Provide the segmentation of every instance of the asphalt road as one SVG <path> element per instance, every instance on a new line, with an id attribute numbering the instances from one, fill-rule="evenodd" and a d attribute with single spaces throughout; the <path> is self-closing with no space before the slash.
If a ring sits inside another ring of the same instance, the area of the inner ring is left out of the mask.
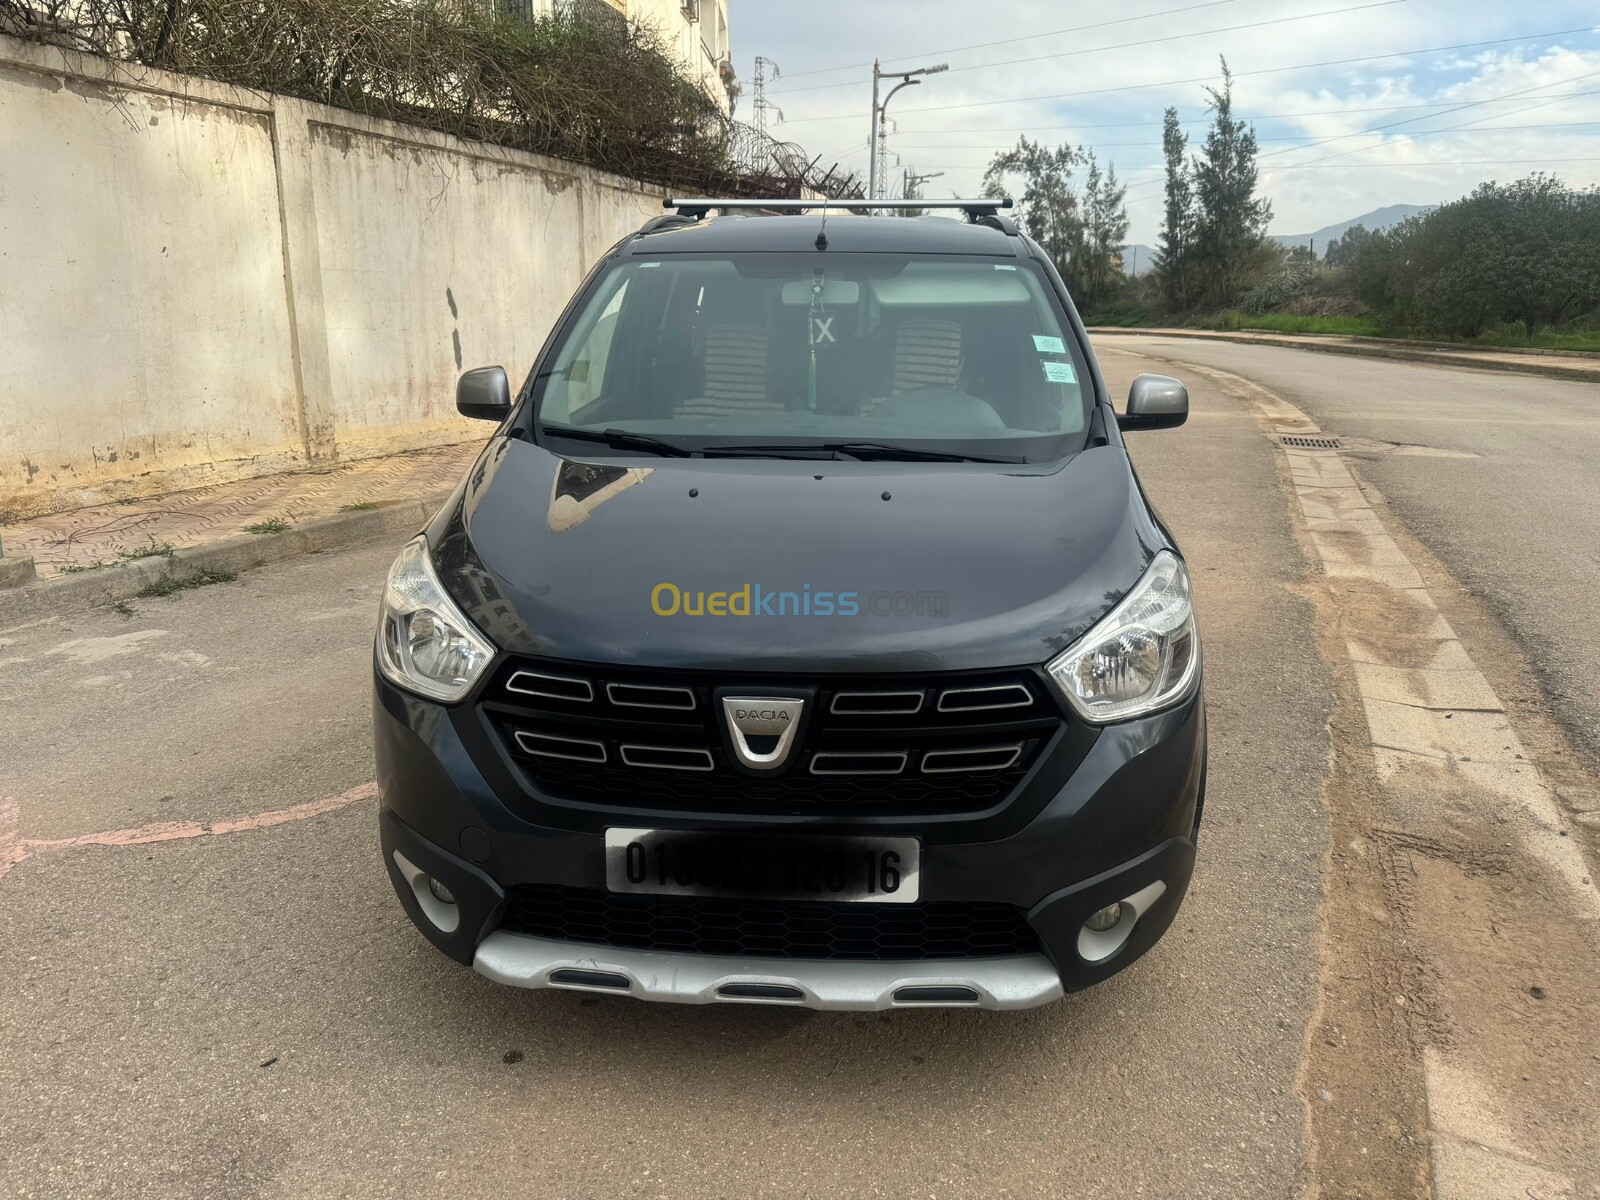
<path id="1" fill-rule="evenodd" d="M 1360 474 L 1377 486 L 1405 527 L 1441 560 L 1452 576 L 1491 608 L 1513 635 L 1551 698 L 1564 731 L 1594 765 L 1600 765 L 1600 476 L 1600 385 L 1489 371 L 1474 371 L 1190 339 L 1115 336 L 1099 339 L 1098 350 L 1118 347 L 1240 374 L 1292 401 L 1343 442 Z"/>
<path id="2" fill-rule="evenodd" d="M 1328 683 L 1311 641 L 1309 608 L 1289 590 L 1305 572 L 1268 444 L 1238 403 L 1200 385 L 1187 429 L 1137 438 L 1141 474 L 1194 562 L 1207 661 L 1213 752 L 1207 822 L 1195 884 L 1174 928 L 1152 955 L 1105 985 L 1033 1013 L 905 1012 L 872 1016 L 724 1006 L 699 1009 L 498 988 L 437 955 L 406 922 L 378 860 L 368 724 L 368 650 L 376 593 L 394 547 L 370 546 L 269 567 L 230 583 L 0 633 L 0 897 L 7 910 L 0 971 L 0 1193 L 23 1196 L 386 1196 L 398 1194 L 588 1196 L 1287 1196 L 1305 1180 L 1304 1118 L 1295 1078 L 1316 989 L 1315 918 L 1327 825 L 1319 803 Z M 260 815 L 324 801 L 330 811 L 298 821 Z M 1112 353 L 1106 364 L 1121 389 L 1138 364 Z"/>

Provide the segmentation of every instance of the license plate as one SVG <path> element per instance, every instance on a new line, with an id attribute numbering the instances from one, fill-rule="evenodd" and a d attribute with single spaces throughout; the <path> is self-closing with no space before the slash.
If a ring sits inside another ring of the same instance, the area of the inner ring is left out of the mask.
<path id="1" fill-rule="evenodd" d="M 873 903 L 913 903 L 919 896 L 920 843 L 914 838 L 859 836 L 771 835 L 621 828 L 608 828 L 605 835 L 607 888 L 612 892 L 780 900 L 819 900 Z"/>

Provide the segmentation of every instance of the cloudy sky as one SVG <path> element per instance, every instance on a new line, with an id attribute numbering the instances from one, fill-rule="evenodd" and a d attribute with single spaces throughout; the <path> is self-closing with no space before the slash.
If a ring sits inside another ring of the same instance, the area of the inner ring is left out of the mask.
<path id="1" fill-rule="evenodd" d="M 928 195 L 973 194 L 989 157 L 1025 132 L 1030 138 L 1091 148 L 1129 184 L 1130 240 L 1154 244 L 1161 216 L 1160 123 L 1165 106 L 1176 106 L 1196 149 L 1206 128 L 1205 86 L 1219 81 L 1218 55 L 1227 55 L 1239 111 L 1254 121 L 1261 146 L 1262 187 L 1274 205 L 1273 233 L 1304 233 L 1394 203 L 1427 204 L 1458 197 L 1485 179 L 1511 179 L 1543 168 L 1579 185 L 1600 183 L 1600 4 L 1592 0 L 1131 0 L 1125 5 L 1022 0 L 732 0 L 730 20 L 736 67 L 746 87 L 737 115 L 750 120 L 755 56 L 774 59 L 783 73 L 767 92 L 785 115 L 777 135 L 865 174 L 872 59 L 901 70 L 947 62 L 950 69 L 896 95 L 889 107 L 894 191 L 903 168 L 945 174 L 925 186 Z"/>

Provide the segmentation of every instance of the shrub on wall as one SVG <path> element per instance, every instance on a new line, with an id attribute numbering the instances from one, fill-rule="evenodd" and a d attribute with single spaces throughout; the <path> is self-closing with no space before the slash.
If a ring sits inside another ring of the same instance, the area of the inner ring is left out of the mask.
<path id="1" fill-rule="evenodd" d="M 489 3 L 418 0 L 0 0 L 0 31 L 125 61 L 307 99 L 573 161 L 668 186 L 726 190 L 740 187 L 729 153 L 729 124 L 699 87 L 683 78 L 652 30 L 620 22 L 605 6 L 557 5 L 555 13 L 517 16 Z"/>

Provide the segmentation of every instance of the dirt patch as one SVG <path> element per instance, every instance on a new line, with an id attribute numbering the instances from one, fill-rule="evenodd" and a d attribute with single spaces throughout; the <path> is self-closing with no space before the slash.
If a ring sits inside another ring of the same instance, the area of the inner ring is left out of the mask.
<path id="1" fill-rule="evenodd" d="M 1566 918 L 1517 871 L 1494 873 L 1470 869 L 1451 857 L 1414 852 L 1406 854 L 1403 865 L 1411 874 L 1410 921 L 1422 936 L 1415 941 L 1418 957 L 1428 965 L 1438 1028 L 1429 1041 L 1449 1045 L 1448 1066 L 1429 1069 L 1429 1094 L 1436 1125 L 1515 1159 L 1536 1161 L 1573 1179 L 1582 1195 L 1593 1195 L 1600 1176 L 1600 1128 L 1595 1109 L 1600 1090 L 1600 996 L 1594 988 L 1600 961 L 1584 930 Z"/>
<path id="2" fill-rule="evenodd" d="M 1327 580 L 1325 601 L 1330 607 L 1329 615 L 1339 637 L 1337 647 L 1341 660 L 1349 660 L 1345 642 L 1355 642 L 1370 649 L 1381 661 L 1397 666 L 1416 669 L 1431 666 L 1439 644 L 1432 637 L 1439 613 L 1424 597 L 1369 580 L 1353 578 Z"/>
<path id="3" fill-rule="evenodd" d="M 1371 539 L 1360 530 L 1350 529 L 1320 528 L 1313 532 L 1315 540 L 1329 555 L 1350 563 L 1369 564 L 1373 561 L 1374 551 Z"/>
<path id="4" fill-rule="evenodd" d="M 1413 954 L 1398 899 L 1406 882 L 1394 869 L 1396 850 L 1374 808 L 1375 773 L 1366 723 L 1344 643 L 1339 604 L 1326 585 L 1315 583 L 1305 589 L 1317 610 L 1319 647 L 1335 678 L 1335 703 L 1330 717 L 1331 759 L 1325 795 L 1332 826 L 1332 843 L 1324 876 L 1325 899 L 1321 916 L 1321 1002 L 1308 1032 L 1301 1090 L 1307 1108 L 1312 1170 L 1307 1195 L 1342 1200 L 1430 1196 L 1426 1107 L 1420 1045 L 1412 1029 L 1423 1008 L 1416 1001 L 1430 992 L 1425 965 Z"/>
<path id="5" fill-rule="evenodd" d="M 1600 758 L 1586 748 L 1585 736 L 1593 739 L 1593 730 L 1567 729 L 1557 715 L 1562 711 L 1559 699 L 1551 693 L 1529 665 L 1529 659 L 1503 619 L 1479 598 L 1457 585 L 1437 557 L 1403 528 L 1377 492 L 1367 491 L 1372 506 L 1421 575 L 1436 604 L 1500 698 L 1530 757 L 1555 789 L 1566 810 L 1576 813 L 1591 811 L 1583 797 L 1600 793 Z M 1600 859 L 1600 828 L 1578 820 L 1570 832 L 1586 850 L 1591 867 Z"/>
<path id="6" fill-rule="evenodd" d="M 1480 1170 L 1494 1168 L 1570 1195 L 1568 1180 L 1590 1196 L 1600 1187 L 1600 950 L 1593 923 L 1576 918 L 1567 882 L 1554 877 L 1516 827 L 1504 795 L 1473 782 L 1452 763 L 1421 761 L 1379 773 L 1349 659 L 1351 643 L 1391 666 L 1428 667 L 1446 651 L 1450 630 L 1431 598 L 1445 595 L 1452 610 L 1467 609 L 1453 580 L 1384 512 L 1399 547 L 1429 568 L 1424 592 L 1358 580 L 1322 578 L 1306 589 L 1318 609 L 1321 649 L 1337 681 L 1328 800 L 1333 827 L 1323 918 L 1321 1006 L 1308 1038 L 1303 1091 L 1312 1136 L 1312 1195 L 1333 1197 L 1431 1195 L 1436 1184 L 1452 1196 L 1493 1194 Z M 1571 796 L 1583 796 L 1592 779 L 1574 777 L 1542 696 L 1517 688 L 1517 714 L 1534 717 L 1530 732 Z M 1355 530 L 1340 539 L 1318 529 L 1314 542 L 1337 558 L 1353 558 Z M 1502 677 L 1526 671 L 1517 656 L 1490 642 Z M 1364 487 L 1369 503 L 1381 514 L 1381 497 Z M 1267 433 L 1280 413 L 1260 417 Z"/>
<path id="7" fill-rule="evenodd" d="M 1303 589 L 1316 608 L 1318 645 L 1334 679 L 1329 777 L 1324 791 L 1332 827 L 1320 931 L 1320 1004 L 1308 1032 L 1300 1091 L 1308 1116 L 1312 1196 L 1347 1198 L 1500 1196 L 1600 1196 L 1600 928 L 1579 914 L 1593 894 L 1593 859 L 1567 853 L 1580 836 L 1600 832 L 1590 800 L 1600 794 L 1594 769 L 1563 736 L 1552 705 L 1502 622 L 1462 589 L 1388 511 L 1379 493 L 1363 485 L 1366 500 L 1426 589 L 1322 575 Z M 1483 764 L 1375 750 L 1351 655 L 1392 667 L 1482 669 L 1538 773 L 1525 761 Z M 1264 435 L 1271 437 L 1293 418 L 1285 401 L 1225 372 L 1201 372 L 1254 407 Z M 1342 561 L 1355 553 L 1323 530 L 1308 531 L 1298 505 L 1292 505 L 1297 533 L 1313 562 L 1321 546 Z M 1569 828 L 1554 828 L 1533 799 L 1544 796 L 1540 775 L 1558 788 Z M 1287 490 L 1294 482 L 1285 460 L 1279 468 Z"/>
<path id="8" fill-rule="evenodd" d="M 1391 997 L 1427 995 L 1426 966 L 1407 948 L 1404 926 L 1393 899 L 1401 882 L 1389 866 L 1395 856 L 1373 804 L 1377 780 L 1366 721 L 1346 645 L 1347 637 L 1384 639 L 1431 628 L 1435 613 L 1409 598 L 1392 599 L 1395 590 L 1360 579 L 1331 579 L 1313 570 L 1311 581 L 1293 590 L 1313 607 L 1319 652 L 1328 667 L 1334 690 L 1328 724 L 1330 751 L 1323 799 L 1330 818 L 1330 847 L 1323 869 L 1324 900 L 1319 915 L 1319 1000 L 1307 1030 L 1298 1088 L 1306 1112 L 1309 1170 L 1305 1193 L 1309 1200 L 1432 1200 L 1421 1046 L 1412 1030 L 1412 1015 Z M 1295 495 L 1288 456 L 1279 453 L 1276 464 L 1297 539 L 1309 564 L 1321 562 Z M 1251 385 L 1254 394 L 1240 399 L 1271 404 L 1271 422 L 1257 414 L 1265 434 L 1298 416 L 1270 394 Z M 1229 378 L 1219 378 L 1219 387 L 1238 395 Z"/>

